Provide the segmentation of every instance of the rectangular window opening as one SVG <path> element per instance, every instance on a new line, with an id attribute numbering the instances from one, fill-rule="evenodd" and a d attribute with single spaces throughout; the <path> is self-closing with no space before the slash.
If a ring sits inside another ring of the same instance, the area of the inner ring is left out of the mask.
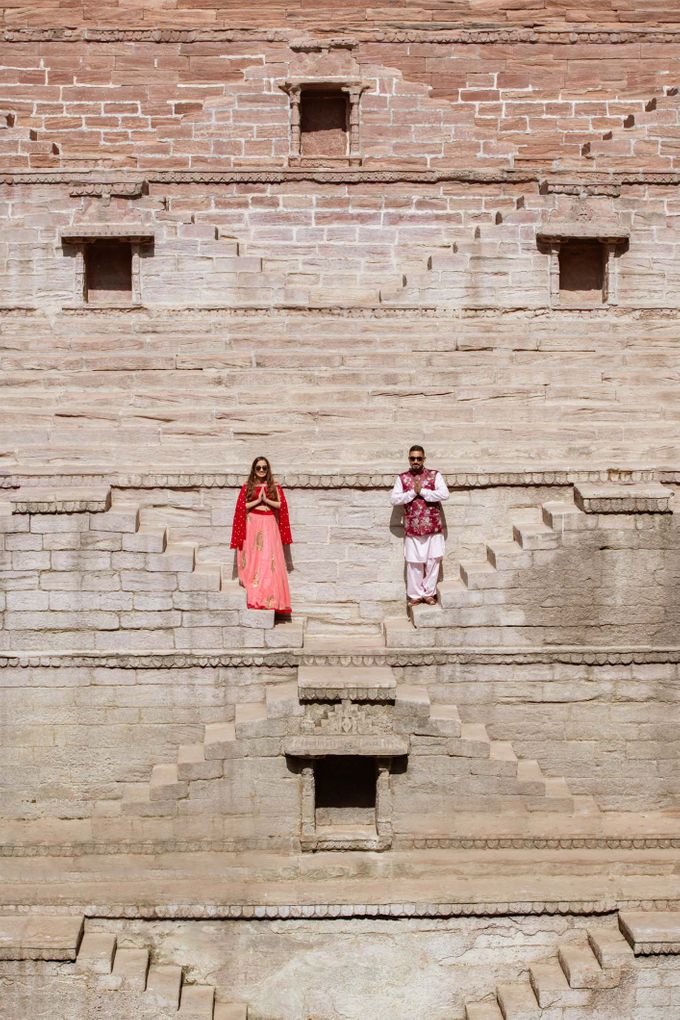
<path id="1" fill-rule="evenodd" d="M 300 143 L 302 156 L 313 157 L 319 156 L 346 157 L 348 153 L 349 123 L 349 96 L 340 89 L 303 89 L 300 96 Z"/>
<path id="2" fill-rule="evenodd" d="M 561 243 L 559 251 L 559 272 L 560 304 L 567 306 L 592 305 L 602 304 L 605 299 L 604 291 L 605 277 L 605 248 L 599 240 L 568 240 Z"/>
<path id="3" fill-rule="evenodd" d="M 376 794 L 377 764 L 375 758 L 359 756 L 330 756 L 316 760 L 314 767 L 315 791 L 315 820 L 317 826 L 375 826 L 376 814 Z"/>
<path id="4" fill-rule="evenodd" d="M 85 299 L 87 303 L 103 305 L 128 305 L 132 303 L 132 244 L 128 241 L 107 239 L 94 241 L 85 245 Z"/>

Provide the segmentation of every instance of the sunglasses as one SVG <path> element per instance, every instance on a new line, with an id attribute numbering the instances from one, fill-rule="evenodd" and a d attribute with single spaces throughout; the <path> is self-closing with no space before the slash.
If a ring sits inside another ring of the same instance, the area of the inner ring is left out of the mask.
<path id="1" fill-rule="evenodd" d="M 265 471 L 267 470 L 267 466 L 265 465 L 257 465 L 255 469 L 257 471 Z"/>
<path id="2" fill-rule="evenodd" d="M 420 462 L 424 460 L 424 457 L 420 456 L 409 456 L 409 461 L 411 461 Z"/>

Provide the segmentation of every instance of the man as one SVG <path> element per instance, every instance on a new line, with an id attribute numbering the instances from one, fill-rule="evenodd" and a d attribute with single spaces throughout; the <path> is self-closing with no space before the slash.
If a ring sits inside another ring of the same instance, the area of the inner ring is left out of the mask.
<path id="1" fill-rule="evenodd" d="M 406 562 L 406 579 L 408 607 L 424 602 L 429 605 L 436 605 L 439 570 L 444 553 L 443 524 L 440 503 L 448 499 L 449 491 L 440 472 L 425 468 L 425 451 L 420 445 L 413 445 L 409 451 L 409 470 L 399 475 L 396 480 L 390 498 L 393 506 L 404 506 L 404 554 Z"/>

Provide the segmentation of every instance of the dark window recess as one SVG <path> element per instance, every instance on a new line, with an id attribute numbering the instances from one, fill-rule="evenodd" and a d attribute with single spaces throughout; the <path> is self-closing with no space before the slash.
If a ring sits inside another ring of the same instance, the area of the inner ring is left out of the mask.
<path id="1" fill-rule="evenodd" d="M 560 304 L 566 305 L 601 304 L 604 299 L 605 251 L 602 243 L 596 240 L 575 240 L 562 242 L 559 253 L 560 285 Z"/>
<path id="2" fill-rule="evenodd" d="M 349 99 L 346 93 L 336 90 L 303 90 L 300 99 L 300 118 L 301 156 L 330 156 L 343 157 L 348 155 Z"/>
<path id="3" fill-rule="evenodd" d="M 86 292 L 85 298 L 88 303 L 107 304 L 130 304 L 132 300 L 132 248 L 130 242 L 111 240 L 98 240 L 85 245 L 86 272 L 85 270 Z"/>
<path id="4" fill-rule="evenodd" d="M 369 757 L 351 756 L 333 756 L 315 761 L 315 804 L 317 825 L 350 824 L 375 824 L 377 766 L 375 759 Z"/>

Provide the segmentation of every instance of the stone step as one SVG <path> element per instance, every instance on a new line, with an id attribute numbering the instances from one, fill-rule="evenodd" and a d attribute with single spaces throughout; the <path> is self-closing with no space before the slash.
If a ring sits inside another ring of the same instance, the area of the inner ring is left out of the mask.
<path id="1" fill-rule="evenodd" d="M 602 969 L 589 944 L 583 945 L 566 943 L 558 947 L 558 960 L 570 987 L 576 989 L 599 989 L 616 987 L 620 981 L 620 972 L 606 971 Z"/>
<path id="2" fill-rule="evenodd" d="M 182 967 L 174 965 L 152 964 L 148 972 L 145 999 L 163 1007 L 167 1007 L 172 1011 L 178 1011 L 182 981 Z"/>
<path id="3" fill-rule="evenodd" d="M 530 567 L 532 562 L 531 554 L 525 551 L 514 541 L 496 542 L 491 545 L 486 545 L 486 553 L 487 561 L 497 570 L 515 570 Z"/>
<path id="4" fill-rule="evenodd" d="M 268 717 L 267 712 L 267 705 L 263 702 L 258 702 L 254 703 L 243 703 L 235 705 L 235 732 L 237 739 L 246 736 L 251 736 L 258 728 L 260 724 L 265 723 Z"/>
<path id="5" fill-rule="evenodd" d="M 147 982 L 147 974 L 149 966 L 149 949 L 117 946 L 113 967 L 111 974 L 116 983 L 114 987 L 126 987 L 140 991 L 145 991 Z"/>
<path id="6" fill-rule="evenodd" d="M 461 562 L 459 567 L 461 579 L 466 586 L 471 589 L 479 589 L 494 588 L 499 586 L 499 573 L 488 560 L 480 561 L 471 561 Z"/>
<path id="7" fill-rule="evenodd" d="M 557 960 L 550 960 L 544 962 L 531 964 L 529 968 L 529 979 L 539 1006 L 544 1007 L 558 1004 L 569 989 L 569 984 L 562 968 Z"/>
<path id="8" fill-rule="evenodd" d="M 188 783 L 179 780 L 177 763 L 162 763 L 153 766 L 150 781 L 150 801 L 161 801 L 174 798 L 182 798 L 188 795 Z"/>
<path id="9" fill-rule="evenodd" d="M 103 514 L 93 516 L 90 522 L 90 530 L 100 532 L 111 532 L 134 533 L 139 529 L 139 507 L 134 505 L 117 504 Z"/>
<path id="10" fill-rule="evenodd" d="M 601 967 L 605 969 L 615 969 L 634 963 L 634 955 L 631 946 L 618 929 L 601 927 L 587 928 L 587 937 L 592 950 Z"/>
<path id="11" fill-rule="evenodd" d="M 214 1006 L 213 1020 L 247 1020 L 248 1009 L 247 1004 L 234 1002 L 221 1002 L 216 1000 Z"/>
<path id="12" fill-rule="evenodd" d="M 514 983 L 502 983 L 497 986 L 496 993 L 503 1020 L 540 1020 L 540 1009 L 535 995 L 531 986 L 528 982 L 518 982 Z"/>
<path id="13" fill-rule="evenodd" d="M 463 581 L 462 578 L 443 581 L 439 586 L 439 600 L 442 610 L 464 608 L 480 604 L 482 600 L 482 596 L 477 592 L 471 591 Z"/>
<path id="14" fill-rule="evenodd" d="M 465 1014 L 466 1020 L 503 1020 L 503 1015 L 496 999 L 472 1003 L 466 1003 L 465 1008 Z"/>
<path id="15" fill-rule="evenodd" d="M 224 588 L 222 569 L 217 565 L 208 564 L 202 563 L 196 563 L 194 571 L 181 577 L 179 581 L 180 590 L 184 591 L 217 592 Z M 227 583 L 231 584 L 231 580 Z"/>
<path id="16" fill-rule="evenodd" d="M 579 508 L 573 503 L 555 500 L 546 502 L 542 507 L 542 515 L 544 523 L 552 530 L 558 533 L 575 530 L 587 523 L 585 516 Z"/>
<path id="17" fill-rule="evenodd" d="M 222 722 L 220 723 L 210 723 L 206 725 L 204 743 L 204 754 L 207 761 L 223 759 L 230 756 L 231 748 L 236 738 L 235 722 Z"/>
<path id="18" fill-rule="evenodd" d="M 429 729 L 433 731 L 438 735 L 447 735 L 456 737 L 460 737 L 462 732 L 462 725 L 457 705 L 432 704 L 429 719 Z"/>
<path id="19" fill-rule="evenodd" d="M 164 528 L 142 528 L 135 533 L 123 535 L 122 546 L 125 551 L 148 553 L 162 553 L 166 550 L 167 544 L 167 530 Z"/>
<path id="20" fill-rule="evenodd" d="M 162 571 L 193 572 L 195 564 L 195 547 L 187 544 L 168 544 L 164 552 L 159 554 L 148 554 L 146 558 L 146 569 L 150 571 Z"/>
<path id="21" fill-rule="evenodd" d="M 535 526 L 529 525 L 525 526 L 517 525 L 513 525 L 513 538 L 523 549 L 532 551 L 536 550 L 551 549 L 556 547 L 558 543 L 558 537 L 557 533 L 547 526 Z"/>
<path id="22" fill-rule="evenodd" d="M 86 931 L 82 939 L 75 965 L 77 971 L 101 975 L 107 975 L 111 973 L 115 957 L 117 940 L 115 934 L 106 932 L 90 932 Z"/>
<path id="23" fill-rule="evenodd" d="M 455 756 L 479 758 L 490 758 L 491 743 L 484 725 L 475 723 L 473 724 L 462 724 L 460 738 L 453 738 L 449 745 L 449 753 Z"/>
<path id="24" fill-rule="evenodd" d="M 544 777 L 544 795 L 536 797 L 527 797 L 526 804 L 528 810 L 539 812 L 543 811 L 547 812 L 570 813 L 574 810 L 573 798 L 566 781 L 563 777 Z"/>
<path id="25" fill-rule="evenodd" d="M 209 761 L 205 759 L 205 743 L 181 744 L 178 750 L 177 771 L 178 779 L 185 783 L 196 780 L 207 780 L 221 777 L 223 773 L 222 764 L 215 760 Z"/>
<path id="26" fill-rule="evenodd" d="M 535 797 L 545 797 L 545 778 L 537 761 L 530 759 L 519 759 L 517 763 L 516 775 L 523 795 Z"/>
<path id="27" fill-rule="evenodd" d="M 197 984 L 193 985 L 182 984 L 180 1004 L 177 1016 L 178 1020 L 213 1020 L 214 1014 L 214 1008 L 215 990 L 214 986 Z"/>

